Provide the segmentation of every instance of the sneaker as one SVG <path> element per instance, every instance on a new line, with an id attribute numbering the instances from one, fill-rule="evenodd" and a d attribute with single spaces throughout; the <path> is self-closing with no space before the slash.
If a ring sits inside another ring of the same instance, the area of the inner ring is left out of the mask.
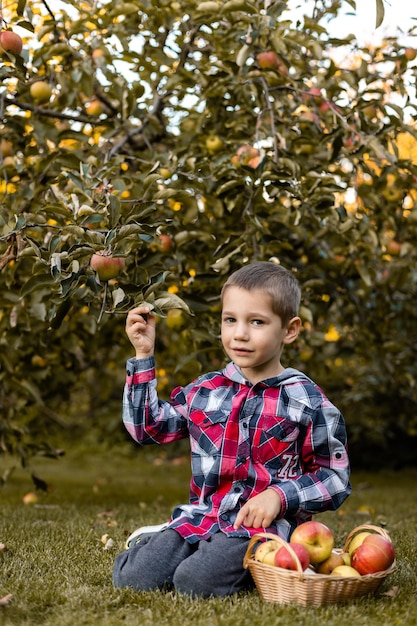
<path id="1" fill-rule="evenodd" d="M 127 539 L 125 545 L 125 549 L 128 549 L 137 543 L 141 540 L 161 531 L 165 529 L 169 524 L 168 522 L 162 524 L 145 526 L 139 528 L 132 532 L 130 536 Z"/>

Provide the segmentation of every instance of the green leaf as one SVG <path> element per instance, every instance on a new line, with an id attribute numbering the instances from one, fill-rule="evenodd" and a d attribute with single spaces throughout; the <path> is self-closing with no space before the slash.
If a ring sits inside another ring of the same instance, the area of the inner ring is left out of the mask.
<path id="1" fill-rule="evenodd" d="M 21 16 L 25 13 L 24 12 L 26 5 L 26 0 L 18 0 L 17 7 L 16 9 L 17 15 Z"/>
<path id="2" fill-rule="evenodd" d="M 32 292 L 39 289 L 56 284 L 56 281 L 52 275 L 50 273 L 46 274 L 38 274 L 31 277 L 22 287 L 20 291 L 20 297 L 24 298 Z"/>
<path id="3" fill-rule="evenodd" d="M 377 28 L 382 24 L 384 17 L 385 12 L 384 7 L 384 0 L 376 0 L 376 23 L 375 27 Z"/>

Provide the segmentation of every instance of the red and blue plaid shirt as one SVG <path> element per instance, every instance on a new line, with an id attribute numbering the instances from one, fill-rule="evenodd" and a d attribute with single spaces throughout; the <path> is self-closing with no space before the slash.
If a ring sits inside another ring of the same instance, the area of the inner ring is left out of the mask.
<path id="1" fill-rule="evenodd" d="M 278 376 L 253 385 L 245 379 L 237 366 L 231 362 L 224 370 L 205 374 L 187 386 L 174 389 L 169 402 L 160 400 L 157 395 L 154 357 L 143 359 L 130 359 L 127 363 L 127 374 L 123 404 L 123 421 L 132 438 L 140 444 L 164 444 L 184 438 L 190 439 L 192 472 L 189 503 L 180 505 L 174 509 L 169 525 L 191 543 L 208 538 L 219 530 L 230 536 L 249 537 L 261 529 L 241 527 L 235 531 L 233 525 L 239 508 L 252 497 L 272 486 L 280 496 L 282 504 L 281 512 L 270 528 L 262 529 L 288 539 L 294 527 L 316 513 L 338 508 L 350 493 L 349 464 L 346 446 L 346 430 L 342 415 L 312 380 L 296 369 L 287 368 Z"/>

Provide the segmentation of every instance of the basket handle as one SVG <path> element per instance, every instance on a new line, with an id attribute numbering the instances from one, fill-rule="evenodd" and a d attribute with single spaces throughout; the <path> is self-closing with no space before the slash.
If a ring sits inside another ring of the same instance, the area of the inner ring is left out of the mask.
<path id="1" fill-rule="evenodd" d="M 377 533 L 390 540 L 391 539 L 387 531 L 381 527 L 374 525 L 369 524 L 365 524 L 357 527 L 352 530 L 347 537 L 345 543 L 343 550 L 345 552 L 347 552 L 350 544 L 354 536 L 360 532 L 369 531 L 367 530 Z"/>
<path id="2" fill-rule="evenodd" d="M 281 547 L 285 547 L 288 551 L 293 559 L 297 569 L 296 570 L 302 580 L 304 576 L 302 567 L 298 557 L 294 550 L 292 548 L 290 544 L 279 536 L 272 533 L 264 532 L 266 533 L 258 533 L 252 536 L 249 542 L 244 558 L 243 563 L 243 567 L 247 569 L 252 556 L 253 546 L 261 540 L 270 539 L 275 541 L 280 544 Z M 269 565 L 263 564 L 267 567 Z"/>

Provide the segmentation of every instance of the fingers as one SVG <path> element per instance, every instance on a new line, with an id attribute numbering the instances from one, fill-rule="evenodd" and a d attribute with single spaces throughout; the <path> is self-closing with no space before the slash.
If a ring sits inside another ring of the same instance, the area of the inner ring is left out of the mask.
<path id="1" fill-rule="evenodd" d="M 126 320 L 126 329 L 130 329 L 133 325 L 137 325 L 137 330 L 145 330 L 148 323 L 152 326 L 156 325 L 154 316 L 150 315 L 150 311 L 149 307 L 140 306 L 131 310 L 128 314 Z"/>
<path id="2" fill-rule="evenodd" d="M 268 528 L 271 524 L 273 520 L 270 515 L 266 515 L 259 511 L 254 512 L 249 511 L 247 514 L 241 515 L 242 511 L 241 509 L 235 521 L 234 528 L 237 529 L 241 526 L 244 526 L 248 528 Z"/>

